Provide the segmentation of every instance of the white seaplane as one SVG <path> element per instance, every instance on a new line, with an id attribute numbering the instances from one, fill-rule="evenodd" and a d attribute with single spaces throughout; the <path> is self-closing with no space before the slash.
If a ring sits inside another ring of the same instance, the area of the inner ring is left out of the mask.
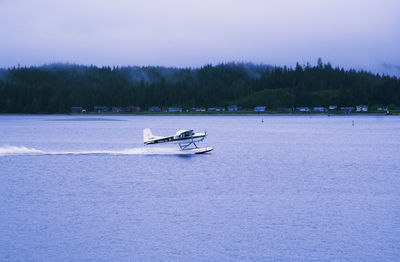
<path id="1" fill-rule="evenodd" d="M 198 142 L 202 142 L 208 134 L 206 133 L 196 133 L 191 130 L 179 130 L 175 135 L 169 136 L 163 137 L 165 136 L 154 136 L 149 128 L 143 129 L 143 137 L 145 145 L 149 145 L 165 143 L 173 143 L 178 144 L 181 150 L 187 150 L 196 154 L 200 154 L 209 152 L 213 150 L 213 147 L 200 148 L 195 144 Z M 192 145 L 195 147 L 190 147 Z"/>

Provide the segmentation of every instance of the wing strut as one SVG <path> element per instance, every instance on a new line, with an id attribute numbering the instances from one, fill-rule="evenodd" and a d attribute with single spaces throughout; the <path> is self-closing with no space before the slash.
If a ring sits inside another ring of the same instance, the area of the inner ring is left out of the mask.
<path id="1" fill-rule="evenodd" d="M 194 141 L 193 140 L 193 134 L 191 134 L 192 141 L 186 144 L 179 144 L 181 150 L 184 150 L 187 149 L 192 143 L 197 149 L 198 147 Z M 199 141 L 202 141 L 204 140 L 204 138 L 203 136 L 202 140 Z"/>

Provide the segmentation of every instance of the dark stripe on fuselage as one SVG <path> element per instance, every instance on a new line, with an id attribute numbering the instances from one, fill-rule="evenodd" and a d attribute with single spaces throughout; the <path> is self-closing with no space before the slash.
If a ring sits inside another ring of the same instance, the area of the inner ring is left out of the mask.
<path id="1" fill-rule="evenodd" d="M 144 144 L 153 144 L 169 142 L 173 142 L 180 141 L 184 142 L 184 140 L 187 140 L 189 143 L 191 139 L 196 139 L 204 137 L 204 135 L 200 135 L 202 136 L 195 136 L 184 138 L 175 138 L 172 136 L 159 139 L 150 141 L 144 142 Z"/>

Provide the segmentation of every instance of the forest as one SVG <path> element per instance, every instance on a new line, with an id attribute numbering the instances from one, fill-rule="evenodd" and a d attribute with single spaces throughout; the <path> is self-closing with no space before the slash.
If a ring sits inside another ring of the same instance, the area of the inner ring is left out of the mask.
<path id="1" fill-rule="evenodd" d="M 281 107 L 316 106 L 327 106 L 331 105 L 344 106 L 367 105 L 371 107 L 382 105 L 392 107 L 400 105 L 400 78 L 392 76 L 371 73 L 366 71 L 348 70 L 320 62 L 314 66 L 297 64 L 295 67 L 259 65 L 248 63 L 231 63 L 205 66 L 198 68 L 176 68 L 148 66 L 144 67 L 133 66 L 125 67 L 103 67 L 68 64 L 54 64 L 32 67 L 16 67 L 0 70 L 0 113 L 68 113 L 74 105 L 92 111 L 94 106 L 139 106 L 144 110 L 152 106 L 166 107 L 173 106 L 185 108 L 198 107 L 221 107 L 235 104 L 245 109 L 263 105 L 270 109 Z"/>

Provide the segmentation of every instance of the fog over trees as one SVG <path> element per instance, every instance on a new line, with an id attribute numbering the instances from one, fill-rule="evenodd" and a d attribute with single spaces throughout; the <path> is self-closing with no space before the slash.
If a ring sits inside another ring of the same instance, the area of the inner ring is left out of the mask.
<path id="1" fill-rule="evenodd" d="M 0 69 L 0 113 L 69 113 L 72 106 L 79 106 L 93 111 L 93 106 L 123 106 L 134 105 L 146 109 L 151 106 L 207 107 L 226 106 L 234 103 L 247 109 L 259 105 L 265 105 L 269 108 L 305 106 L 324 106 L 333 105 L 344 106 L 367 105 L 371 106 L 382 105 L 400 105 L 400 78 L 376 74 L 363 71 L 347 70 L 340 68 L 334 68 L 329 64 L 319 63 L 315 66 L 297 64 L 295 68 L 277 67 L 244 63 L 233 63 L 214 65 L 206 65 L 200 68 L 136 67 L 102 67 L 65 64 L 54 64 L 37 67 L 25 67 L 4 69 Z"/>

